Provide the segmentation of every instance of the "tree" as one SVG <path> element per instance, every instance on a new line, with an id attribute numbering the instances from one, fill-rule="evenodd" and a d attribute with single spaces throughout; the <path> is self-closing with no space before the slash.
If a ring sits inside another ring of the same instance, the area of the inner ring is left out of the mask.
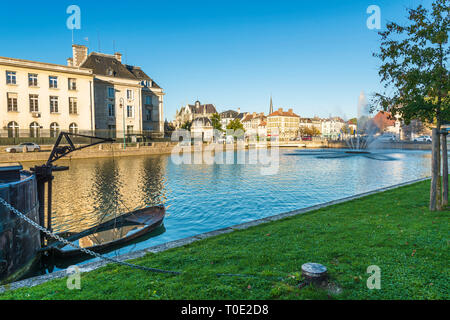
<path id="1" fill-rule="evenodd" d="M 234 130 L 235 132 L 239 130 L 244 131 L 245 131 L 243 125 L 239 119 L 234 119 L 227 125 L 227 129 L 230 130 Z"/>
<path id="2" fill-rule="evenodd" d="M 318 136 L 321 134 L 320 130 L 314 126 L 312 127 L 304 127 L 300 128 L 300 135 L 303 136 L 312 136 L 310 137 Z"/>
<path id="3" fill-rule="evenodd" d="M 192 126 L 192 122 L 190 121 L 186 121 L 181 127 L 181 129 L 188 130 L 186 131 L 191 131 Z"/>
<path id="4" fill-rule="evenodd" d="M 219 114 L 217 113 L 216 113 L 212 115 L 211 119 L 213 128 L 216 130 L 221 131 L 223 131 L 221 122 L 221 118 Z"/>
<path id="5" fill-rule="evenodd" d="M 175 126 L 171 123 L 166 120 L 164 126 L 165 135 L 168 136 L 170 136 L 171 135 L 174 130 L 175 132 Z"/>
<path id="6" fill-rule="evenodd" d="M 373 55 L 380 59 L 382 63 L 379 72 L 386 91 L 391 94 L 377 93 L 374 97 L 373 108 L 381 107 L 384 111 L 388 111 L 395 115 L 399 115 L 407 126 L 414 119 L 435 124 L 437 132 L 441 132 L 441 124 L 450 118 L 450 101 L 449 97 L 450 87 L 448 61 L 450 53 L 449 43 L 450 9 L 448 0 L 435 0 L 430 11 L 421 5 L 415 9 L 408 9 L 408 24 L 404 26 L 393 22 L 387 25 L 387 30 L 379 33 L 381 37 L 381 50 Z M 440 170 L 438 170 L 437 175 L 432 182 L 432 194 L 435 190 L 436 195 L 435 199 L 431 197 L 430 210 L 440 209 L 440 195 L 441 183 Z M 434 158 L 435 167 L 440 168 L 440 143 L 436 140 Z M 449 166 L 446 162 L 443 166 Z"/>

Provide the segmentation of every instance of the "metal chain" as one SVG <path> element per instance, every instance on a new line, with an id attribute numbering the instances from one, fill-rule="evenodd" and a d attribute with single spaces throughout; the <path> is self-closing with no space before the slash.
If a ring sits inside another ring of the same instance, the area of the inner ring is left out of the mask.
<path id="1" fill-rule="evenodd" d="M 117 260 L 113 258 L 106 257 L 90 250 L 81 247 L 63 238 L 43 227 L 23 214 L 2 198 L 0 196 L 0 203 L 12 212 L 13 212 L 21 219 L 25 221 L 31 225 L 38 230 L 44 233 L 54 239 L 64 244 L 72 247 L 84 253 L 102 260 L 118 264 L 124 266 L 140 270 L 153 272 L 156 273 L 169 274 L 180 275 L 181 272 L 170 271 L 146 267 L 125 262 Z"/>
<path id="2" fill-rule="evenodd" d="M 38 230 L 44 233 L 54 239 L 62 243 L 72 247 L 81 251 L 89 255 L 106 261 L 124 266 L 131 268 L 155 273 L 166 274 L 181 275 L 181 272 L 171 271 L 146 267 L 129 263 L 122 261 L 117 260 L 113 258 L 106 257 L 87 249 L 81 247 L 63 238 L 43 227 L 23 214 L 15 208 L 2 198 L 0 196 L 0 203 L 8 209 L 13 212 L 21 219 L 25 221 L 31 225 Z M 241 274 L 215 274 L 215 276 L 222 277 L 231 277 L 254 278 L 264 279 L 269 280 L 270 278 L 272 282 L 275 279 L 282 281 L 283 277 L 267 276 L 249 275 Z"/>

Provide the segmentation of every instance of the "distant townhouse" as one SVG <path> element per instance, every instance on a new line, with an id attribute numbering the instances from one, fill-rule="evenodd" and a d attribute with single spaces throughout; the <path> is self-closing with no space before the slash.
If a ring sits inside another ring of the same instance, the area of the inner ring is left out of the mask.
<path id="1" fill-rule="evenodd" d="M 195 119 L 194 118 L 191 129 L 191 134 L 192 138 L 196 139 L 200 139 L 205 142 L 211 142 L 213 138 L 214 134 L 214 130 L 212 124 L 212 120 L 207 117 L 199 117 Z"/>
<path id="2" fill-rule="evenodd" d="M 218 113 L 216 107 L 212 104 L 201 104 L 200 101 L 196 101 L 194 105 L 187 105 L 183 107 L 178 111 L 177 110 L 176 115 L 175 124 L 176 128 L 180 128 L 182 126 L 187 122 L 192 122 L 196 119 L 205 117 L 209 119 L 215 114 Z"/>
<path id="3" fill-rule="evenodd" d="M 1 137 L 56 137 L 60 131 L 69 131 L 73 133 L 84 132 L 92 132 L 95 128 L 94 117 L 95 113 L 93 92 L 94 88 L 94 78 L 92 70 L 76 66 L 67 66 L 10 58 L 0 57 L 0 84 L 0 118 L 2 129 Z"/>
<path id="4" fill-rule="evenodd" d="M 290 109 L 286 112 L 281 108 L 276 111 L 270 114 L 267 118 L 267 132 L 269 136 L 274 136 L 278 131 L 279 139 L 282 140 L 288 140 L 292 138 L 296 138 L 299 136 L 300 122 L 300 117 L 293 112 L 293 109 Z"/>
<path id="5" fill-rule="evenodd" d="M 242 123 L 243 118 L 249 113 L 242 113 L 240 109 L 238 107 L 237 111 L 231 110 L 230 110 L 220 113 L 221 123 L 223 130 L 224 128 L 225 130 L 229 123 L 236 119 L 239 119 Z"/>
<path id="6" fill-rule="evenodd" d="M 139 67 L 122 64 L 122 56 L 119 52 L 111 55 L 93 52 L 88 55 L 88 48 L 84 46 L 73 45 L 73 58 L 68 59 L 69 66 L 91 69 L 94 75 L 95 124 L 97 132 L 106 131 L 116 136 L 119 132 L 122 137 L 124 132 L 128 135 L 140 134 L 159 137 L 164 135 L 163 103 L 165 94 L 160 86 L 154 81 Z"/>
<path id="7" fill-rule="evenodd" d="M 331 117 L 333 118 L 326 119 L 322 121 L 322 128 L 321 132 L 323 137 L 331 139 L 337 139 L 343 136 L 343 129 L 345 125 L 345 121 L 342 119 L 338 117 Z"/>
<path id="8" fill-rule="evenodd" d="M 316 117 L 312 118 L 300 118 L 299 127 L 300 125 L 300 133 L 304 135 L 306 135 L 316 132 L 314 133 L 320 134 L 322 131 L 322 119 L 318 118 L 319 117 Z"/>
<path id="9" fill-rule="evenodd" d="M 242 122 L 243 125 L 247 135 L 266 135 L 267 117 L 263 114 L 265 113 L 259 113 L 259 114 L 255 112 L 256 113 L 246 115 L 243 119 Z"/>

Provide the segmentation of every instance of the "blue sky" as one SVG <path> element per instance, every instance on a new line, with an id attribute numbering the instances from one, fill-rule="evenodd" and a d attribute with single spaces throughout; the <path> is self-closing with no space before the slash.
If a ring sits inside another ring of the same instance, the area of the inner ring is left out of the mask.
<path id="1" fill-rule="evenodd" d="M 66 28 L 67 6 L 74 4 L 81 8 L 81 30 L 75 30 L 75 43 L 89 45 L 91 51 L 113 53 L 113 40 L 117 51 L 123 52 L 126 63 L 141 66 L 165 91 L 165 117 L 172 120 L 177 109 L 198 99 L 203 103 L 214 103 L 220 111 L 239 108 L 249 112 L 268 112 L 271 94 L 276 108 L 293 108 L 296 113 L 304 117 L 337 115 L 348 118 L 356 115 L 357 103 L 361 89 L 368 94 L 381 89 L 377 69 L 378 61 L 371 55 L 379 46 L 379 37 L 376 30 L 369 30 L 366 25 L 368 5 L 378 5 L 381 9 L 383 29 L 387 21 L 404 21 L 407 8 L 422 4 L 428 7 L 432 0 L 361 0 L 267 1 L 263 0 L 191 1 L 60 1 L 9 1 L 0 12 L 0 56 L 63 64 L 71 54 L 72 32 Z"/>

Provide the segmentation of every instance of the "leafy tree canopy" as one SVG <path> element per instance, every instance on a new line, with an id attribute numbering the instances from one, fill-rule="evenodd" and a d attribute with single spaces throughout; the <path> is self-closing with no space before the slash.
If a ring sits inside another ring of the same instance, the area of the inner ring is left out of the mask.
<path id="1" fill-rule="evenodd" d="M 450 2 L 446 0 L 436 0 L 432 5 L 432 9 L 427 9 L 422 6 L 408 10 L 408 24 L 404 26 L 393 22 L 389 23 L 386 31 L 379 33 L 381 37 L 381 51 L 373 55 L 382 61 L 379 73 L 385 88 L 385 93 L 377 93 L 374 97 L 373 110 L 380 107 L 385 111 L 389 111 L 398 115 L 408 124 L 414 119 L 419 119 L 425 122 L 435 123 L 439 129 L 441 123 L 450 120 L 449 96 L 450 87 L 448 59 L 450 54 L 449 42 L 450 10 Z"/>
<path id="2" fill-rule="evenodd" d="M 230 130 L 238 131 L 239 130 L 245 131 L 243 125 L 239 119 L 234 119 L 227 125 L 227 129 Z"/>
<path id="3" fill-rule="evenodd" d="M 223 131 L 221 122 L 221 118 L 219 114 L 217 113 L 216 113 L 212 115 L 211 119 L 213 128 L 220 131 Z"/>

